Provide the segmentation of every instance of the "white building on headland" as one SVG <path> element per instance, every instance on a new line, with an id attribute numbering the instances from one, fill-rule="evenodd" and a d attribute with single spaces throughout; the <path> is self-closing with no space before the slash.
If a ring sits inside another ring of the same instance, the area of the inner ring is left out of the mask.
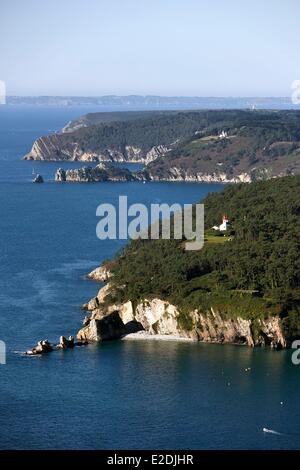
<path id="1" fill-rule="evenodd" d="M 215 230 L 220 231 L 227 231 L 228 225 L 229 224 L 229 220 L 227 216 L 228 215 L 223 215 L 222 224 L 218 226 L 215 226 L 211 227 Z"/>
<path id="2" fill-rule="evenodd" d="M 228 134 L 227 132 L 223 130 L 219 136 L 220 139 L 224 139 L 228 138 Z"/>

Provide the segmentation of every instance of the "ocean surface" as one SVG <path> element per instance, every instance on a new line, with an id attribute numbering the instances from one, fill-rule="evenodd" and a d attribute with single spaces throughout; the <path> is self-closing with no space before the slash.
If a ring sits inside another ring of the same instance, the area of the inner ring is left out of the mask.
<path id="1" fill-rule="evenodd" d="M 119 195 L 127 195 L 130 202 L 150 203 L 154 202 L 181 203 L 196 202 L 210 191 L 218 191 L 223 188 L 218 184 L 152 183 L 54 184 L 54 174 L 60 163 L 21 162 L 21 157 L 29 151 L 35 138 L 59 130 L 69 120 L 96 109 L 90 108 L 53 108 L 0 106 L 0 339 L 7 344 L 7 363 L 0 366 L 0 449 L 120 449 L 124 448 L 187 449 L 300 449 L 300 368 L 291 364 L 291 351 L 275 351 L 227 345 L 211 345 L 182 342 L 136 341 L 110 342 L 37 357 L 24 357 L 19 353 L 32 347 L 38 340 L 46 338 L 54 342 L 62 335 L 76 334 L 84 316 L 79 307 L 97 293 L 99 285 L 83 277 L 104 259 L 112 257 L 123 245 L 124 241 L 99 241 L 96 236 L 96 207 L 103 202 L 116 203 Z M 30 183 L 34 172 L 44 175 L 45 183 L 40 185 Z M 277 433 L 263 433 L 263 426 Z M 63 164 L 68 167 L 79 164 Z"/>

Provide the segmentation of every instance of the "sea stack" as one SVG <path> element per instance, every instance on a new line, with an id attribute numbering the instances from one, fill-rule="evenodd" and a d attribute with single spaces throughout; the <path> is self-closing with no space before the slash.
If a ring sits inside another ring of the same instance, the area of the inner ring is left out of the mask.
<path id="1" fill-rule="evenodd" d="M 44 181 L 43 177 L 39 174 L 37 174 L 33 180 L 33 183 L 43 183 Z"/>

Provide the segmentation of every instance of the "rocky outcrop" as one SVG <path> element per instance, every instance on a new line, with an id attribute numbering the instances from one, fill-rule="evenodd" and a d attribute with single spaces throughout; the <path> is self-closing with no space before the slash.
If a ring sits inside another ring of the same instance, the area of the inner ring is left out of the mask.
<path id="1" fill-rule="evenodd" d="M 112 274 L 108 267 L 104 265 L 96 268 L 88 274 L 87 273 L 87 278 L 93 280 L 100 282 L 106 282 L 111 278 Z"/>
<path id="2" fill-rule="evenodd" d="M 77 142 L 72 140 L 66 140 L 63 138 L 63 134 L 52 134 L 54 135 L 45 136 L 38 138 L 34 143 L 30 152 L 23 157 L 24 160 L 54 161 L 83 161 L 88 162 L 106 160 L 110 160 L 103 155 L 95 152 L 82 150 Z"/>
<path id="3" fill-rule="evenodd" d="M 60 182 L 96 182 L 111 181 L 115 182 L 138 181 L 151 181 L 178 182 L 233 183 L 248 183 L 254 180 L 252 173 L 244 173 L 231 177 L 223 173 L 215 173 L 209 174 L 188 172 L 177 168 L 172 168 L 165 174 L 157 174 L 152 172 L 147 169 L 136 172 L 130 172 L 129 170 L 119 169 L 110 166 L 106 163 L 101 163 L 94 167 L 85 167 L 78 169 L 72 169 L 66 170 L 59 168 L 56 172 L 55 177 L 55 181 Z"/>
<path id="4" fill-rule="evenodd" d="M 33 180 L 33 183 L 42 183 L 44 182 L 43 177 L 39 174 L 37 174 Z"/>
<path id="5" fill-rule="evenodd" d="M 58 344 L 52 344 L 47 340 L 48 339 L 39 341 L 36 346 L 29 350 L 25 352 L 25 355 L 31 355 L 29 356 L 46 354 L 48 353 L 57 350 L 62 350 L 71 349 L 75 347 L 76 346 L 81 346 L 87 343 L 84 341 L 76 342 L 75 344 L 74 340 L 74 336 L 70 336 L 67 338 L 64 336 L 60 336 Z"/>
<path id="6" fill-rule="evenodd" d="M 73 336 L 69 336 L 69 338 L 65 338 L 65 336 L 60 336 L 59 340 L 59 344 L 57 345 L 57 349 L 65 349 L 72 348 L 75 346 L 74 342 L 74 338 Z"/>
<path id="7" fill-rule="evenodd" d="M 66 180 L 66 171 L 63 169 L 62 168 L 58 168 L 56 171 L 55 176 L 55 181 L 58 182 L 65 182 Z"/>
<path id="8" fill-rule="evenodd" d="M 99 341 L 113 339 L 117 339 L 127 334 L 135 332 L 143 329 L 142 325 L 138 322 L 134 315 L 133 307 L 131 302 L 126 302 L 122 304 L 107 304 L 107 300 L 111 292 L 111 286 L 108 282 L 104 287 L 100 289 L 96 297 L 91 299 L 88 303 L 83 305 L 83 309 L 88 311 L 90 313 L 83 319 L 83 328 L 80 329 L 77 334 L 77 339 L 80 341 Z"/>
<path id="9" fill-rule="evenodd" d="M 114 287 L 109 282 L 99 290 L 98 295 L 82 306 L 87 313 L 83 321 L 82 327 L 77 334 L 78 342 L 74 343 L 74 338 L 61 336 L 57 345 L 51 345 L 48 340 L 39 341 L 37 346 L 26 352 L 27 355 L 36 355 L 43 354 L 59 349 L 63 350 L 86 344 L 90 342 L 98 342 L 129 337 L 136 339 L 148 337 L 157 337 L 161 339 L 170 339 L 201 341 L 209 343 L 223 343 L 240 344 L 250 346 L 266 346 L 276 349 L 281 349 L 287 346 L 283 332 L 280 318 L 276 316 L 252 320 L 239 317 L 231 318 L 223 317 L 221 312 L 211 308 L 209 312 L 204 313 L 196 310 L 184 314 L 174 305 L 161 299 L 156 298 L 143 300 L 135 306 L 130 300 L 119 304 L 110 301 Z"/>
<path id="10" fill-rule="evenodd" d="M 148 166 L 144 169 L 136 172 L 132 172 L 127 169 L 123 169 L 113 166 L 109 163 L 101 163 L 94 167 L 85 167 L 78 169 L 73 169 L 65 170 L 60 168 L 56 171 L 55 180 L 58 182 L 90 182 L 117 181 L 121 182 L 131 181 L 182 182 L 215 183 L 248 183 L 262 179 L 267 179 L 271 177 L 267 170 L 253 171 L 241 173 L 234 176 L 221 172 L 203 173 L 190 170 L 183 170 L 182 168 L 172 167 L 166 171 L 154 171 Z"/>
<path id="11" fill-rule="evenodd" d="M 109 302 L 112 286 L 108 284 L 98 291 L 98 295 L 82 307 L 90 313 L 84 318 L 83 326 L 77 335 L 79 341 L 99 341 L 119 338 L 128 334 L 143 330 L 150 335 L 160 335 L 179 339 L 183 338 L 206 342 L 243 344 L 250 346 L 267 346 L 278 349 L 286 347 L 286 343 L 282 330 L 280 317 L 271 317 L 254 321 L 240 317 L 232 318 L 223 318 L 222 314 L 212 308 L 210 312 L 203 313 L 197 310 L 184 314 L 175 306 L 166 301 L 157 298 L 144 300 L 134 307 L 131 301 L 120 304 L 110 304 Z"/>
<path id="12" fill-rule="evenodd" d="M 95 149 L 91 149 L 81 146 L 77 140 L 75 135 L 64 130 L 64 132 L 38 138 L 34 143 L 30 152 L 23 157 L 24 160 L 57 161 L 99 162 L 121 162 L 148 163 L 153 161 L 170 150 L 166 145 L 159 145 L 146 149 L 138 146 L 130 145 L 121 146 L 109 145 Z"/>
<path id="13" fill-rule="evenodd" d="M 137 320 L 150 335 L 171 335 L 179 338 L 184 337 L 197 340 L 198 338 L 197 334 L 194 328 L 186 329 L 180 326 L 179 313 L 178 309 L 173 305 L 160 299 L 146 300 L 137 305 L 135 312 L 135 320 Z"/>
<path id="14" fill-rule="evenodd" d="M 169 152 L 172 149 L 168 147 L 163 145 L 158 145 L 153 147 L 146 153 L 146 154 L 144 163 L 147 164 L 155 160 Z"/>
<path id="15" fill-rule="evenodd" d="M 35 355 L 44 354 L 53 351 L 53 347 L 46 338 L 45 340 L 38 341 L 37 345 L 30 350 L 29 350 L 25 353 L 28 355 Z"/>
<path id="16" fill-rule="evenodd" d="M 60 142 L 58 140 L 56 135 L 52 135 L 50 136 L 46 136 L 38 138 L 34 143 L 30 152 L 23 157 L 24 160 L 56 160 L 55 156 L 57 157 L 60 155 L 63 160 L 67 160 L 70 156 L 70 152 L 63 153 L 59 150 L 60 146 Z"/>
<path id="17" fill-rule="evenodd" d="M 254 343 L 264 346 L 269 346 L 272 348 L 283 348 L 287 347 L 287 342 L 285 338 L 282 330 L 281 321 L 279 317 L 270 317 L 265 320 L 258 320 L 258 325 L 255 326 L 255 329 L 252 325 L 252 331 L 254 335 L 257 335 L 256 342 Z"/>
<path id="18" fill-rule="evenodd" d="M 92 298 L 89 302 L 83 305 L 82 308 L 84 310 L 92 311 L 99 308 L 100 305 L 105 303 L 106 297 L 110 294 L 111 286 L 109 283 L 100 289 L 96 297 Z"/>
<path id="19" fill-rule="evenodd" d="M 110 164 L 106 163 L 101 163 L 94 167 L 85 167 L 77 169 L 73 169 L 65 170 L 60 168 L 56 171 L 55 178 L 55 182 L 78 182 L 82 183 L 95 182 L 117 181 L 121 182 L 136 181 L 137 179 L 135 175 L 128 170 L 123 168 L 119 168 L 115 167 Z"/>
<path id="20" fill-rule="evenodd" d="M 250 346 L 268 346 L 281 349 L 286 347 L 286 342 L 282 332 L 281 323 L 279 317 L 271 317 L 264 319 L 260 319 L 254 322 L 252 320 L 239 317 L 228 319 L 223 319 L 220 313 L 211 308 L 211 313 L 204 315 L 195 310 L 193 313 L 193 321 L 200 341 L 211 342 L 244 344 Z"/>
<path id="21" fill-rule="evenodd" d="M 230 176 L 225 173 L 211 173 L 211 174 L 199 172 L 186 171 L 175 167 L 171 168 L 165 173 L 157 173 L 152 171 L 147 168 L 141 171 L 135 172 L 130 172 L 129 170 L 119 169 L 112 167 L 107 163 L 101 163 L 94 167 L 85 167 L 77 169 L 64 170 L 60 168 L 56 171 L 55 178 L 56 182 L 101 182 L 105 181 L 122 182 L 131 181 L 182 182 L 215 183 L 249 183 L 255 180 L 269 178 L 265 172 L 261 172 L 260 176 L 252 172 L 239 174 L 235 176 Z"/>
<path id="22" fill-rule="evenodd" d="M 171 167 L 168 171 L 162 174 L 154 171 L 148 170 L 147 173 L 148 179 L 152 181 L 182 182 L 194 182 L 217 183 L 248 183 L 252 181 L 254 176 L 253 174 L 247 172 L 239 174 L 235 176 L 230 176 L 223 172 L 216 172 L 208 173 L 198 172 L 194 172 L 191 170 L 184 170 L 181 168 Z"/>
<path id="23" fill-rule="evenodd" d="M 102 317 L 92 318 L 89 322 L 89 324 L 80 330 L 77 335 L 78 340 L 96 341 L 116 339 L 120 338 L 126 332 L 125 327 L 117 312 L 113 312 L 108 315 Z"/>

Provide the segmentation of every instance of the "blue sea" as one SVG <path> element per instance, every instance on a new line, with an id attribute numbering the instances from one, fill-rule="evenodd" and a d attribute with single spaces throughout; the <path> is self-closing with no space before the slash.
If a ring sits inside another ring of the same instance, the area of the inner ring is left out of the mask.
<path id="1" fill-rule="evenodd" d="M 96 207 L 103 202 L 117 203 L 118 195 L 127 195 L 130 203 L 176 202 L 185 203 L 196 202 L 211 191 L 218 191 L 223 188 L 217 184 L 146 183 L 55 184 L 54 174 L 60 163 L 21 162 L 21 157 L 29 151 L 35 138 L 58 130 L 70 120 L 96 108 L 53 108 L 0 106 L 0 339 L 7 344 L 7 363 L 0 366 L 0 449 L 231 449 L 300 449 L 300 368 L 291 364 L 291 351 L 272 351 L 268 349 L 252 349 L 241 346 L 203 344 L 180 342 L 137 341 L 111 342 L 83 347 L 38 357 L 24 357 L 20 353 L 36 344 L 38 340 L 47 338 L 54 343 L 62 335 L 76 334 L 84 316 L 79 307 L 97 293 L 99 285 L 84 278 L 85 274 L 113 255 L 124 245 L 125 241 L 99 241 L 96 236 Z M 44 175 L 45 183 L 40 185 L 31 183 L 33 171 Z M 276 434 L 262 432 L 263 427 L 274 430 Z M 79 166 L 71 162 L 63 167 Z"/>

